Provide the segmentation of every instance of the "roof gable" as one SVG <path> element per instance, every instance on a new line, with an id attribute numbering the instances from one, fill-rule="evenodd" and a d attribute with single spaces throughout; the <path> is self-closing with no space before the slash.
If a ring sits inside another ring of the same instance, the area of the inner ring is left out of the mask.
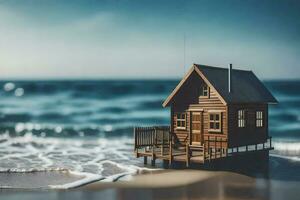
<path id="1" fill-rule="evenodd" d="M 203 80 L 208 86 L 216 91 L 217 91 L 215 88 L 207 79 L 202 73 L 199 69 L 196 68 L 195 64 L 194 64 L 187 73 L 184 77 L 175 88 L 172 92 L 163 103 L 163 107 L 169 106 L 169 105 L 173 99 L 180 90 L 185 82 L 189 79 L 193 72 L 196 72 Z M 226 105 L 226 101 L 218 94 L 218 92 L 217 93 L 222 103 Z"/>
<path id="2" fill-rule="evenodd" d="M 220 97 L 220 99 L 224 104 L 231 103 L 277 103 L 277 101 L 259 79 L 255 75 L 252 71 L 239 70 L 235 69 L 232 70 L 232 92 L 228 93 L 228 69 L 195 64 L 194 64 L 184 78 L 180 82 L 165 101 L 162 106 L 164 107 L 168 106 L 181 87 L 190 76 L 195 70 L 201 78 L 205 81 L 208 86 L 216 90 Z"/>

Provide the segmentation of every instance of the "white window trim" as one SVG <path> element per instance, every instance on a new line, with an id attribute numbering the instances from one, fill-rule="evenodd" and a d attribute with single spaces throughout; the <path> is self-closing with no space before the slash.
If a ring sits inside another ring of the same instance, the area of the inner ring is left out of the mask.
<path id="1" fill-rule="evenodd" d="M 256 111 L 255 117 L 256 115 L 255 119 L 255 123 L 257 128 L 263 128 L 264 126 L 264 115 L 263 111 Z"/>
<path id="2" fill-rule="evenodd" d="M 245 128 L 246 126 L 246 113 L 245 109 L 239 109 L 238 112 L 238 128 Z"/>
<path id="3" fill-rule="evenodd" d="M 209 115 L 208 118 L 208 132 L 222 133 L 222 112 L 217 112 L 209 111 L 208 114 Z M 216 123 L 219 122 L 219 129 L 211 129 L 210 127 L 210 123 L 212 122 Z M 212 120 L 214 121 L 210 120 L 210 115 L 219 115 L 219 119 L 218 121 L 214 120 Z"/>
<path id="4" fill-rule="evenodd" d="M 210 94 L 210 87 L 207 85 L 203 85 L 201 88 L 201 92 L 200 97 L 203 98 L 209 98 Z M 203 95 L 203 92 L 205 86 L 207 89 L 207 95 Z"/>
<path id="5" fill-rule="evenodd" d="M 176 118 L 176 129 L 179 130 L 186 130 L 187 122 L 186 124 L 187 119 L 186 121 L 187 117 L 187 114 L 184 112 L 177 112 L 176 114 L 175 112 Z M 183 121 L 185 122 L 185 126 L 184 127 L 182 126 L 178 126 L 178 121 L 184 122 Z M 178 119 L 178 114 L 184 114 L 185 118 L 184 116 L 184 119 Z"/>

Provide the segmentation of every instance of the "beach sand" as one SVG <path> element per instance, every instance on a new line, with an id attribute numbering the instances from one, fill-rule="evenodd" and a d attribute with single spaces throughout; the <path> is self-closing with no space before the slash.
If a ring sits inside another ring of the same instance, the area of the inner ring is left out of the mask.
<path id="1" fill-rule="evenodd" d="M 81 175 L 77 175 L 70 173 L 66 171 L 47 171 L 43 172 L 32 172 L 28 173 L 28 172 L 23 173 L 17 172 L 18 173 L 12 172 L 1 172 L 0 175 L 0 186 L 2 190 L 15 190 L 13 191 L 20 190 L 45 189 L 49 189 L 49 185 L 51 186 L 68 184 L 74 182 L 79 181 L 85 178 L 85 177 Z"/>
<path id="2" fill-rule="evenodd" d="M 56 199 L 106 199 L 117 200 L 124 199 L 128 200 L 139 199 L 147 200 L 158 199 L 173 199 L 177 200 L 194 199 L 243 199 L 247 200 L 254 199 L 292 199 L 299 199 L 300 193 L 300 187 L 298 182 L 289 182 L 273 181 L 262 179 L 258 179 L 230 172 L 224 172 L 197 170 L 162 170 L 145 174 L 134 176 L 129 181 L 105 182 L 96 182 L 74 189 L 63 190 L 33 191 L 15 191 L 6 190 L 1 192 L 1 199 L 23 199 L 41 199 L 45 200 Z M 47 177 L 53 180 L 56 177 Z"/>
<path id="3" fill-rule="evenodd" d="M 85 192 L 93 192 L 102 191 L 107 193 L 109 192 L 117 199 L 176 199 L 180 200 L 189 199 L 299 199 L 300 192 L 299 191 L 300 187 L 299 183 L 295 182 L 270 181 L 270 180 L 254 178 L 230 172 L 222 172 L 198 170 L 166 170 L 149 174 L 136 176 L 129 182 L 121 182 L 105 184 L 97 182 L 83 187 L 81 190 Z"/>

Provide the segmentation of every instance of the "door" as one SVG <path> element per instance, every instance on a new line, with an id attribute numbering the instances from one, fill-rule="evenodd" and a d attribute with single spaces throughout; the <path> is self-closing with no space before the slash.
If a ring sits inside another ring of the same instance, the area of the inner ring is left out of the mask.
<path id="1" fill-rule="evenodd" d="M 191 122 L 191 140 L 192 144 L 196 145 L 200 145 L 202 141 L 202 112 L 192 112 Z"/>

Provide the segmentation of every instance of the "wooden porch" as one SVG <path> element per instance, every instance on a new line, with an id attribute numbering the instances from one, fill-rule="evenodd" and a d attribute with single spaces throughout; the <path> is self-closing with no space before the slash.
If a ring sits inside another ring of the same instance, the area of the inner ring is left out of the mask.
<path id="1" fill-rule="evenodd" d="M 204 163 L 219 159 L 223 159 L 227 157 L 232 156 L 244 154 L 250 152 L 271 150 L 273 149 L 271 140 L 270 136 L 265 143 L 261 143 L 252 145 L 241 146 L 230 148 L 227 147 L 227 140 L 222 137 L 218 136 L 204 136 L 204 140 L 202 145 L 193 145 L 186 142 L 185 146 L 176 143 L 175 140 L 176 135 L 170 132 L 170 126 L 157 126 L 155 127 L 134 127 L 134 150 L 137 157 L 144 157 L 144 163 L 147 164 L 147 157 L 151 157 L 151 165 L 155 165 L 156 159 L 160 159 L 166 162 L 170 165 L 174 162 L 185 162 L 187 167 L 189 167 L 190 163 L 197 163 L 204 164 Z"/>

